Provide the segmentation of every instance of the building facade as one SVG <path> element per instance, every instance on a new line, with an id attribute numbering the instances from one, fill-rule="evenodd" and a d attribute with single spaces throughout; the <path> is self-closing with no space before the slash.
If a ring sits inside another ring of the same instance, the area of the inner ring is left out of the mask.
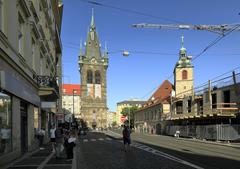
<path id="1" fill-rule="evenodd" d="M 116 124 L 116 112 L 108 112 L 107 115 L 107 125 L 108 129 L 110 127 L 116 127 L 114 126 L 113 125 L 114 121 Z"/>
<path id="2" fill-rule="evenodd" d="M 136 107 L 141 108 L 145 102 L 146 101 L 141 101 L 137 99 L 132 99 L 123 101 L 117 103 L 116 121 L 117 125 L 120 126 L 121 126 L 126 119 L 124 118 L 122 118 L 122 114 L 121 113 L 123 109 L 127 107 L 127 108 Z"/>
<path id="3" fill-rule="evenodd" d="M 107 91 L 106 76 L 108 65 L 108 57 L 106 49 L 102 57 L 100 42 L 96 30 L 93 13 L 92 15 L 91 23 L 87 38 L 85 49 L 85 54 L 82 53 L 82 49 L 80 49 L 79 63 L 81 79 L 81 111 L 83 120 L 87 122 L 88 127 L 95 128 L 107 128 L 107 110 L 108 112 L 107 103 Z"/>
<path id="4" fill-rule="evenodd" d="M 1 0 L 0 3 L 0 130 L 1 134 L 0 139 L 0 166 L 22 155 L 27 152 L 32 151 L 38 146 L 38 141 L 36 136 L 37 132 L 41 127 L 47 129 L 54 121 L 53 117 L 57 110 L 59 95 L 58 85 L 61 80 L 61 65 L 61 46 L 60 33 L 61 29 L 62 3 L 57 0 L 46 1 L 46 0 L 39 1 L 31 0 Z"/>
<path id="5" fill-rule="evenodd" d="M 140 109 L 135 112 L 135 128 L 136 132 L 142 133 L 161 134 L 163 133 L 163 128 L 164 126 L 162 120 L 168 115 L 170 111 L 170 107 L 171 95 L 173 89 L 173 85 L 167 80 L 165 80 L 160 86 Z"/>
<path id="6" fill-rule="evenodd" d="M 80 96 L 81 92 L 80 88 L 81 88 L 79 84 L 63 84 L 62 87 L 62 106 L 64 117 L 64 121 L 69 121 L 69 120 L 65 118 L 71 118 L 70 122 L 71 121 L 73 120 L 73 117 L 77 119 L 80 119 L 81 117 L 80 108 L 81 110 L 81 100 Z"/>

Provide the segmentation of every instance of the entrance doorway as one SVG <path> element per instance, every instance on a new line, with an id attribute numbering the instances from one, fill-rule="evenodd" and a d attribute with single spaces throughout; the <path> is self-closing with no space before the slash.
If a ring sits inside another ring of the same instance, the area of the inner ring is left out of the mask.
<path id="1" fill-rule="evenodd" d="M 28 136 L 27 131 L 28 127 L 27 120 L 27 105 L 26 103 L 21 101 L 20 105 L 21 121 L 21 153 L 23 154 L 27 152 L 28 138 L 27 140 Z"/>

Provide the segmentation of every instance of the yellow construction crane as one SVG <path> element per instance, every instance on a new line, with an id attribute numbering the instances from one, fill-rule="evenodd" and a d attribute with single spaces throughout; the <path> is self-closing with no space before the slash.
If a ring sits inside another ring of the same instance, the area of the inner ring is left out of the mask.
<path id="1" fill-rule="evenodd" d="M 174 29 L 197 30 L 204 30 L 220 34 L 220 35 L 224 35 L 225 32 L 231 31 L 233 30 L 240 31 L 240 23 L 238 24 L 231 24 L 213 25 L 197 25 L 179 24 L 152 24 L 142 23 L 140 24 L 132 24 L 132 27 L 137 28 L 149 28 L 166 29 Z"/>

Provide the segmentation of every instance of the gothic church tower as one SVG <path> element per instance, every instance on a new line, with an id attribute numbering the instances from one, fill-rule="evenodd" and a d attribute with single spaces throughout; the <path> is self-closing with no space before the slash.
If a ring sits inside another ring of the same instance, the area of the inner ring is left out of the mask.
<path id="1" fill-rule="evenodd" d="M 79 68 L 81 79 L 81 115 L 83 120 L 87 122 L 88 127 L 97 128 L 101 127 L 106 129 L 107 125 L 107 106 L 106 83 L 106 73 L 108 66 L 108 57 L 106 49 L 102 57 L 100 43 L 97 35 L 96 28 L 94 21 L 94 15 L 92 11 L 91 25 L 87 37 L 87 41 L 85 45 L 85 55 L 82 51 L 82 48 L 80 48 L 79 64 L 80 70 Z"/>

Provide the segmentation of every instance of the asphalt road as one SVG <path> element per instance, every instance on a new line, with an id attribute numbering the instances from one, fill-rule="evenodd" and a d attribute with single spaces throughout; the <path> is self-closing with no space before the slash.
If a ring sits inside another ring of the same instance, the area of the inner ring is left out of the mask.
<path id="1" fill-rule="evenodd" d="M 123 144 L 121 140 L 106 136 L 104 133 L 96 133 L 89 133 L 85 136 L 81 138 L 76 148 L 76 168 L 81 169 L 186 169 L 190 168 L 203 169 L 203 168 L 210 169 L 240 169 L 240 149 L 236 148 L 228 147 L 217 145 L 206 144 L 195 142 L 180 140 L 170 137 L 161 137 L 145 135 L 140 135 L 132 134 L 133 140 L 130 152 L 123 152 Z"/>
<path id="2" fill-rule="evenodd" d="M 189 140 L 181 139 L 177 139 L 172 137 L 164 136 L 157 136 L 134 134 L 132 136 L 134 140 L 142 143 L 160 151 L 174 156 L 195 164 L 204 168 L 215 169 L 239 169 L 240 163 L 240 148 L 237 148 L 226 146 L 216 144 L 212 144 L 201 142 Z"/>

